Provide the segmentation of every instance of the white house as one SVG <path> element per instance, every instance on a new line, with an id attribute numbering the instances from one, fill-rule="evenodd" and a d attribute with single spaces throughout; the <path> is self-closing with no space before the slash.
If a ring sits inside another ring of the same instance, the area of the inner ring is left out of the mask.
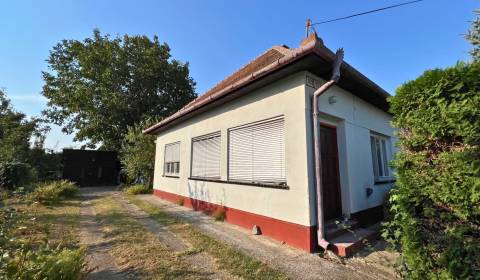
<path id="1" fill-rule="evenodd" d="M 154 194 L 163 199 L 174 201 L 183 200 L 185 206 L 210 213 L 219 208 L 225 210 L 225 221 L 250 229 L 256 225 L 262 234 L 310 252 L 316 251 L 323 237 L 339 255 L 349 254 L 359 243 L 345 232 L 336 228 L 334 220 L 349 220 L 348 224 L 356 227 L 356 237 L 371 237 L 372 232 L 361 227 L 381 219 L 383 198 L 393 183 L 392 171 L 387 165 L 393 154 L 394 131 L 390 124 L 392 116 L 388 113 L 387 92 L 346 63 L 341 64 L 340 80 L 319 97 L 321 164 L 321 193 L 316 186 L 312 95 L 316 89 L 330 79 L 335 54 L 323 45 L 314 32 L 297 47 L 292 49 L 285 46 L 274 46 L 171 116 L 143 132 L 157 135 L 154 186 Z M 317 231 L 317 227 L 323 220 L 326 224 Z M 321 197 L 323 203 L 317 204 Z"/>

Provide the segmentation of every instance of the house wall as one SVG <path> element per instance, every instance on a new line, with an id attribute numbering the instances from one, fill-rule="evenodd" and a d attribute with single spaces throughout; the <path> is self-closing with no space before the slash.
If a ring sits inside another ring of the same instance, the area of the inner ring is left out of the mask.
<path id="1" fill-rule="evenodd" d="M 247 95 L 190 119 L 159 134 L 156 143 L 156 154 L 154 184 L 155 194 L 171 201 L 187 197 L 186 205 L 194 208 L 198 207 L 206 209 L 223 206 L 227 209 L 226 220 L 251 229 L 254 223 L 260 226 L 262 233 L 309 251 L 314 251 L 313 232 L 311 226 L 308 181 L 307 152 L 307 128 L 305 124 L 305 73 L 301 72 L 257 90 Z M 229 128 L 274 117 L 284 115 L 285 125 L 285 138 L 287 170 L 286 174 L 288 190 L 219 182 L 211 182 L 187 179 L 190 175 L 191 145 L 191 138 L 221 130 L 221 179 L 227 181 L 228 144 L 227 137 Z M 180 178 L 163 177 L 164 148 L 166 144 L 180 141 Z"/>
<path id="2" fill-rule="evenodd" d="M 321 114 L 321 121 L 337 127 L 337 140 L 339 156 L 339 163 L 340 181 L 342 196 L 342 212 L 347 215 L 378 206 L 383 204 L 385 195 L 391 187 L 393 183 L 375 184 L 371 151 L 370 137 L 371 131 L 390 137 L 390 146 L 389 157 L 393 155 L 396 140 L 394 130 L 390 124 L 391 115 L 379 109 L 337 86 L 333 86 L 319 98 L 319 110 Z M 311 98 L 315 89 L 306 85 L 305 111 L 306 115 L 308 140 L 312 137 L 313 129 L 311 116 L 312 112 Z M 314 194 L 314 167 L 313 156 L 308 156 L 308 167 L 310 191 Z M 309 72 L 307 75 L 314 78 L 319 84 L 326 82 Z M 313 155 L 313 143 L 308 141 L 308 151 Z M 310 202 L 312 211 L 314 213 L 315 202 L 312 198 Z M 373 193 L 367 197 L 366 188 L 372 188 Z M 333 95 L 337 103 L 330 104 L 329 99 Z M 312 214 L 312 225 L 317 217 Z"/>
<path id="3" fill-rule="evenodd" d="M 316 246 L 316 227 L 314 184 L 313 133 L 311 99 L 314 89 L 306 85 L 306 76 L 313 77 L 320 83 L 324 82 L 311 73 L 301 72 L 266 86 L 240 98 L 194 117 L 160 133 L 157 138 L 154 183 L 154 194 L 170 201 L 184 200 L 184 205 L 192 208 L 211 212 L 220 207 L 226 211 L 226 221 L 247 228 L 259 225 L 263 234 L 308 251 L 314 251 Z M 348 215 L 383 204 L 384 195 L 391 188 L 391 183 L 375 185 L 371 155 L 370 136 L 371 131 L 391 137 L 391 155 L 395 141 L 394 132 L 390 124 L 391 116 L 335 85 L 321 97 L 319 101 L 322 122 L 336 126 L 343 214 Z M 289 190 L 230 183 L 226 182 L 228 175 L 228 129 L 237 126 L 267 119 L 283 115 L 285 121 L 286 175 Z M 192 138 L 218 131 L 221 132 L 221 182 L 190 180 L 191 148 Z M 179 178 L 163 177 L 164 152 L 165 145 L 180 140 L 180 171 Z M 330 96 L 335 96 L 337 102 L 332 105 L 328 102 Z M 365 188 L 373 188 L 373 193 L 367 197 Z"/>

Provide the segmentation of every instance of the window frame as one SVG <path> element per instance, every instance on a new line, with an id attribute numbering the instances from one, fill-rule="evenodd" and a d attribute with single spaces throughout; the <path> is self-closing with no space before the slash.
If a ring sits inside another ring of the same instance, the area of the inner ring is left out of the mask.
<path id="1" fill-rule="evenodd" d="M 372 132 L 370 134 L 370 142 L 373 172 L 374 178 L 375 183 L 380 183 L 392 180 L 393 176 L 392 171 L 389 165 L 391 158 L 391 146 L 390 137 L 376 133 Z M 378 165 L 380 161 L 381 165 Z"/>
<path id="2" fill-rule="evenodd" d="M 189 179 L 198 180 L 220 180 L 222 175 L 221 173 L 222 169 L 222 135 L 221 130 L 218 130 L 213 132 L 197 136 L 191 138 L 190 161 L 190 175 Z M 194 142 L 199 141 L 215 138 L 219 136 L 219 156 L 218 154 L 219 160 L 219 165 L 218 176 L 213 177 L 209 176 L 194 176 L 193 171 L 193 167 L 194 163 L 193 159 L 194 153 Z"/>
<path id="3" fill-rule="evenodd" d="M 285 115 L 280 115 L 274 117 L 240 125 L 232 127 L 227 130 L 227 182 L 234 184 L 239 184 L 257 186 L 270 187 L 282 189 L 289 189 L 287 182 L 287 161 L 286 142 Z M 257 125 L 260 125 L 265 123 L 277 121 L 278 120 L 283 120 L 284 130 L 283 140 L 285 146 L 283 151 L 285 159 L 284 157 L 285 180 L 282 182 L 273 182 L 255 181 L 251 181 L 232 179 L 231 176 L 230 164 L 231 158 L 231 145 L 230 147 L 231 139 L 231 133 L 232 131 Z"/>
<path id="4" fill-rule="evenodd" d="M 164 145 L 163 169 L 163 175 L 164 177 L 168 177 L 179 178 L 180 176 L 180 145 L 181 141 L 177 141 L 175 142 L 169 143 Z M 174 145 L 178 145 L 178 161 L 166 161 L 166 151 L 168 146 L 172 146 Z M 174 171 L 172 173 L 170 169 Z"/>

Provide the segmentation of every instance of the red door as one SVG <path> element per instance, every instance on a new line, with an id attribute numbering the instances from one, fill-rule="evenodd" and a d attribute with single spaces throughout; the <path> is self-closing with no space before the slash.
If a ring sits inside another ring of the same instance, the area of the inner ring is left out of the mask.
<path id="1" fill-rule="evenodd" d="M 329 220 L 337 218 L 342 215 L 341 194 L 339 176 L 338 158 L 337 139 L 336 128 L 327 126 L 321 125 L 320 133 L 321 149 L 322 171 L 323 198 L 324 212 L 324 219 Z"/>

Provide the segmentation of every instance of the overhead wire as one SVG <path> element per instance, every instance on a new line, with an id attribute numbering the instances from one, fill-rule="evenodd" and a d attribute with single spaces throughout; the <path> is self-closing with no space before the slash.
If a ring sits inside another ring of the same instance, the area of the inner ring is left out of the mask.
<path id="1" fill-rule="evenodd" d="M 319 25 L 336 21 L 338 21 L 355 17 L 364 15 L 381 11 L 398 7 L 415 3 L 420 2 L 425 0 L 414 0 L 416 1 L 411 1 L 398 4 L 384 7 L 359 13 L 351 15 L 338 18 L 331 19 L 319 22 L 313 23 L 312 22 L 309 26 Z"/>

